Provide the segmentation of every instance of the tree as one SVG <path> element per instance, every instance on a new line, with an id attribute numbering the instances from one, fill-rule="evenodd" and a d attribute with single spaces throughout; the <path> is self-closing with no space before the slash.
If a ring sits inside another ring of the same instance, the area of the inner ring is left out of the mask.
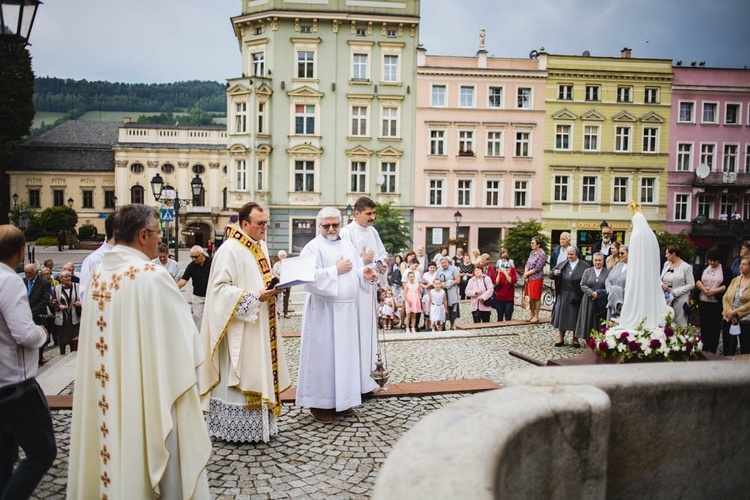
<path id="1" fill-rule="evenodd" d="M 78 221 L 78 217 L 76 213 L 71 207 L 65 206 L 53 206 L 42 211 L 38 218 L 39 223 L 44 232 L 48 234 L 55 234 L 61 230 L 68 231 L 76 226 Z"/>
<path id="2" fill-rule="evenodd" d="M 391 208 L 392 202 L 384 204 L 382 203 L 376 203 L 376 219 L 373 225 L 377 230 L 386 249 L 389 254 L 395 254 L 400 252 L 407 247 L 411 240 L 409 229 L 399 211 Z"/>
<path id="3" fill-rule="evenodd" d="M 3 54 L 0 63 L 0 118 L 0 164 L 0 224 L 7 224 L 10 205 L 9 180 L 7 174 L 11 159 L 25 138 L 29 134 L 35 113 L 33 104 L 34 76 L 31 66 L 31 57 L 27 49 L 23 49 L 17 54 L 9 55 Z"/>
<path id="4" fill-rule="evenodd" d="M 517 269 L 523 269 L 524 266 L 530 252 L 530 241 L 532 237 L 538 237 L 542 240 L 542 244 L 541 248 L 548 253 L 548 242 L 546 236 L 542 233 L 543 225 L 534 219 L 525 222 L 517 218 L 514 227 L 508 229 L 506 238 L 500 242 L 501 248 L 507 249 L 511 257 L 514 261 Z"/>
<path id="5" fill-rule="evenodd" d="M 688 238 L 684 230 L 677 234 L 672 234 L 668 232 L 655 233 L 662 255 L 666 250 L 667 246 L 674 245 L 680 249 L 681 253 L 681 258 L 686 262 L 692 265 L 694 264 L 697 251 L 696 247 Z"/>

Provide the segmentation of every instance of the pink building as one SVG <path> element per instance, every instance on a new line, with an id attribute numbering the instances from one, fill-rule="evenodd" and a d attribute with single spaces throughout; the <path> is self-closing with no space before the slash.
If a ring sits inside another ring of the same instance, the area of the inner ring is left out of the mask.
<path id="1" fill-rule="evenodd" d="M 546 72 L 539 59 L 513 59 L 488 57 L 481 38 L 477 57 L 428 56 L 421 47 L 418 55 L 413 238 L 415 247 L 424 245 L 430 255 L 442 247 L 455 246 L 456 233 L 466 249 L 478 248 L 497 259 L 500 240 L 516 220 L 540 219 L 542 203 L 543 133 Z"/>
<path id="2" fill-rule="evenodd" d="M 724 261 L 729 262 L 741 241 L 750 239 L 750 70 L 675 66 L 672 97 L 670 163 L 668 171 L 668 204 L 667 231 L 675 233 L 685 230 L 699 249 L 716 247 L 722 252 Z"/>

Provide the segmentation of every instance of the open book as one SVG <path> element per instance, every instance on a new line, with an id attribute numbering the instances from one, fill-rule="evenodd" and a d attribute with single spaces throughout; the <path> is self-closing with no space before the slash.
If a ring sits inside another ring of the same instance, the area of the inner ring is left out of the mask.
<path id="1" fill-rule="evenodd" d="M 315 276 L 315 256 L 311 255 L 304 257 L 293 257 L 287 258 L 281 261 L 280 272 L 280 280 L 277 286 L 280 289 L 312 282 Z"/>

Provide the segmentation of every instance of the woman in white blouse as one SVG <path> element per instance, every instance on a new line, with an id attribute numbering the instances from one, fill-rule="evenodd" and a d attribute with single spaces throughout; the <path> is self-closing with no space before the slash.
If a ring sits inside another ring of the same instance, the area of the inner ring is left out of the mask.
<path id="1" fill-rule="evenodd" d="M 669 245 L 666 250 L 665 255 L 667 262 L 665 262 L 661 275 L 662 287 L 668 305 L 672 307 L 674 311 L 674 324 L 677 326 L 683 326 L 687 325 L 687 306 L 691 292 L 695 287 L 695 283 L 692 266 L 681 259 L 681 250 L 675 245 Z"/>

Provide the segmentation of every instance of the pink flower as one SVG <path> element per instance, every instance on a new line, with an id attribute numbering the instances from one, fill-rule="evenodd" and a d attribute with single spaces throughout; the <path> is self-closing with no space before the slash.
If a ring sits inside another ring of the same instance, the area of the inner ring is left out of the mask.
<path id="1" fill-rule="evenodd" d="M 629 336 L 629 332 L 625 331 L 626 332 L 622 332 L 619 338 L 621 340 L 627 340 L 628 336 Z"/>
<path id="2" fill-rule="evenodd" d="M 693 343 L 689 341 L 686 341 L 685 346 L 687 352 L 691 352 L 693 349 Z"/>
<path id="3" fill-rule="evenodd" d="M 670 337 L 674 335 L 674 332 L 672 328 L 668 326 L 664 328 L 664 332 L 667 337 Z"/>
<path id="4" fill-rule="evenodd" d="M 598 345 L 598 349 L 601 351 L 607 351 L 608 349 L 608 345 L 606 341 L 600 341 Z"/>
<path id="5" fill-rule="evenodd" d="M 596 340 L 593 338 L 589 338 L 588 340 L 588 344 L 589 348 L 593 350 L 596 349 Z"/>
<path id="6" fill-rule="evenodd" d="M 632 351 L 639 351 L 640 349 L 640 345 L 637 341 L 633 340 L 628 343 L 628 348 Z"/>
<path id="7" fill-rule="evenodd" d="M 650 342 L 649 347 L 652 349 L 656 350 L 660 348 L 661 346 L 661 341 L 658 339 L 652 339 Z"/>

